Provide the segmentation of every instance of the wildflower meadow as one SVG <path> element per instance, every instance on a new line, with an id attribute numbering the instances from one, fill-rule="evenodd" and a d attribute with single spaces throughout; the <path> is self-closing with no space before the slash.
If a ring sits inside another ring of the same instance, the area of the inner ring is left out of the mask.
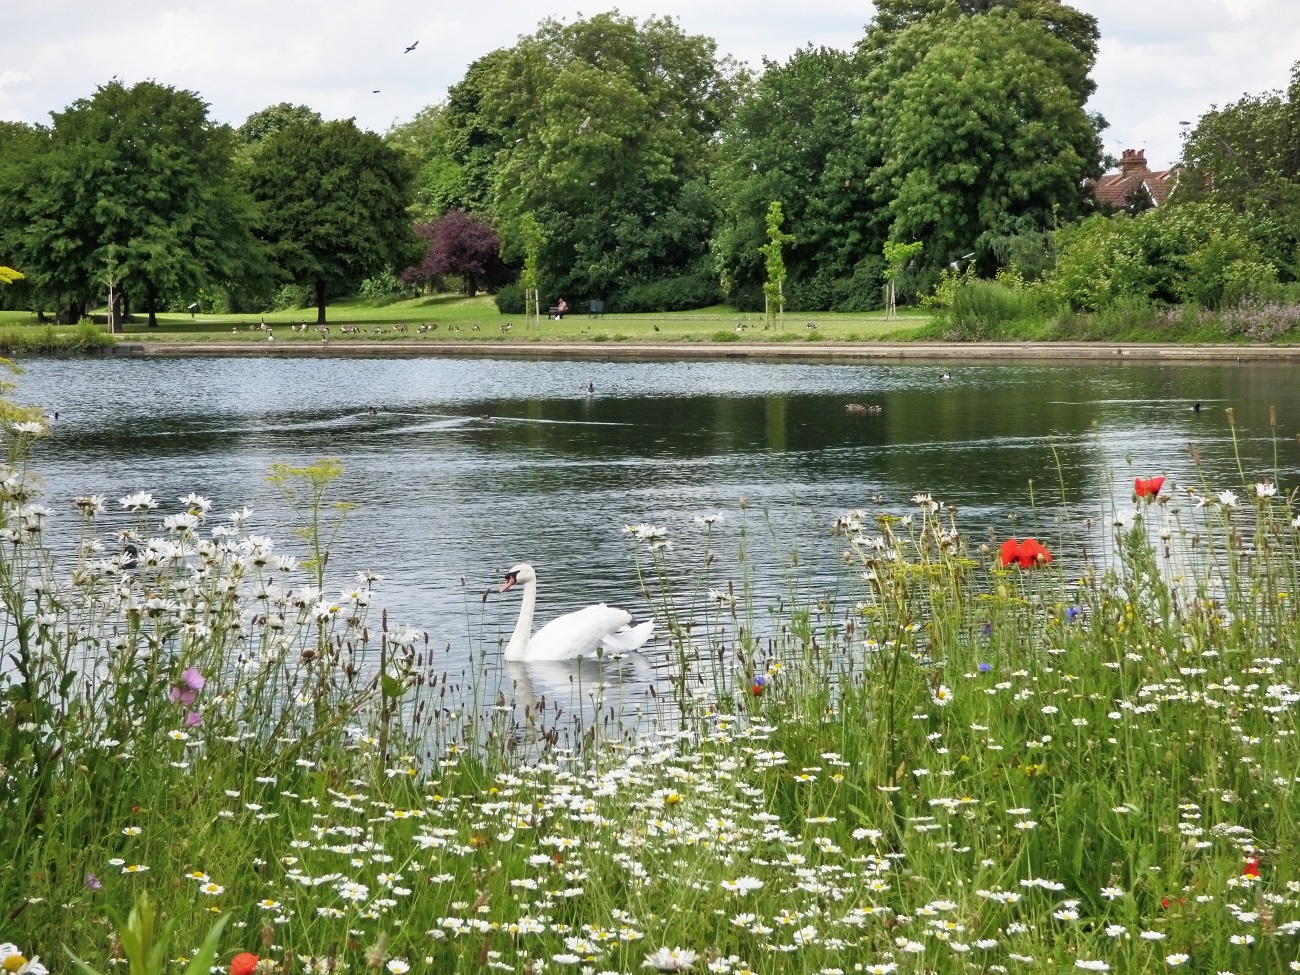
<path id="1" fill-rule="evenodd" d="M 842 569 L 828 592 L 803 581 L 775 606 L 754 598 L 743 511 L 691 527 L 730 557 L 688 564 L 671 525 L 633 527 L 630 552 L 661 634 L 646 652 L 669 673 L 672 691 L 638 716 L 609 715 L 595 686 L 583 717 L 508 693 L 487 694 L 476 671 L 452 669 L 426 636 L 383 613 L 383 579 L 327 558 L 346 513 L 329 495 L 336 464 L 272 471 L 301 517 L 293 537 L 274 541 L 257 530 L 255 514 L 201 497 L 87 497 L 54 511 L 39 496 L 40 418 L 6 408 L 7 467 L 0 474 L 0 570 L 4 663 L 0 675 L 0 966 L 8 973 L 310 973 L 703 971 L 729 973 L 1275 972 L 1300 968 L 1300 908 L 1297 563 L 1296 501 L 1271 478 L 1178 485 L 1143 470 L 1130 504 L 1100 519 L 1044 518 L 1033 538 L 970 538 L 943 499 L 917 494 L 907 512 L 851 511 L 802 544 L 833 546 Z"/>

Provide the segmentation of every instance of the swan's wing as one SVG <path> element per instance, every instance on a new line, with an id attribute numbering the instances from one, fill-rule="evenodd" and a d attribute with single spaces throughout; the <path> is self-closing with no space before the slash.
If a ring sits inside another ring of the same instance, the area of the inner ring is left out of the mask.
<path id="1" fill-rule="evenodd" d="M 599 604 L 554 619 L 537 631 L 529 641 L 526 660 L 555 660 L 582 657 L 594 658 L 596 650 L 606 638 L 622 629 L 627 629 L 633 618 L 626 611 Z"/>
<path id="2" fill-rule="evenodd" d="M 637 650 L 647 642 L 653 634 L 654 626 L 654 620 L 649 620 L 636 626 L 624 626 L 603 638 L 602 643 L 609 653 L 630 653 Z"/>

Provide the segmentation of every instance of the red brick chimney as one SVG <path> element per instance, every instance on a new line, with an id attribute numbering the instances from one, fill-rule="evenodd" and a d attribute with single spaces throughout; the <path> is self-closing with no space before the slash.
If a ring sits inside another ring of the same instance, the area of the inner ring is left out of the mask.
<path id="1" fill-rule="evenodd" d="M 1121 165 L 1121 172 L 1125 177 L 1148 170 L 1144 149 L 1127 149 L 1122 152 Z"/>

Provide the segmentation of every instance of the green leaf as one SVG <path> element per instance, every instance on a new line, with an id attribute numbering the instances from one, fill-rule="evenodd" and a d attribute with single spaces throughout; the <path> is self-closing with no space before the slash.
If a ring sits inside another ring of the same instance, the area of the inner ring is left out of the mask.
<path id="1" fill-rule="evenodd" d="M 406 683 L 403 679 L 397 678 L 387 674 L 383 674 L 381 678 L 382 691 L 385 697 L 393 698 L 400 697 L 404 692 L 406 688 Z"/>
<path id="2" fill-rule="evenodd" d="M 223 931 L 229 919 L 229 916 L 220 918 L 210 930 L 201 945 L 197 953 L 190 962 L 185 971 L 185 975 L 208 975 L 216 956 L 218 944 Z"/>

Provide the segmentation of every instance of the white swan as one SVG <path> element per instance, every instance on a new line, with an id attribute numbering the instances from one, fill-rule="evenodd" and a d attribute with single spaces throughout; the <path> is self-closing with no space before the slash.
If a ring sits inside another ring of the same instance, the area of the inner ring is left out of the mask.
<path id="1" fill-rule="evenodd" d="M 637 650 L 649 640 L 654 628 L 653 620 L 633 626 L 633 617 L 624 610 L 599 604 L 556 618 L 533 634 L 532 629 L 537 590 L 537 575 L 531 564 L 518 564 L 507 573 L 499 591 L 504 593 L 518 584 L 524 584 L 524 593 L 519 618 L 505 652 L 506 661 L 552 661 L 582 657 L 594 659 L 598 648 L 603 648 L 606 653 L 625 653 Z"/>

